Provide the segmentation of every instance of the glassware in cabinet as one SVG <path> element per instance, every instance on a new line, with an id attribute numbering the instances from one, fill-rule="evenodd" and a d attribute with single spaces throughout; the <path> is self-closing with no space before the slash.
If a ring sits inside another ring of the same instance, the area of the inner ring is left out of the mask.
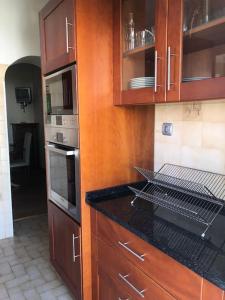
<path id="1" fill-rule="evenodd" d="M 183 5 L 183 51 L 181 99 L 186 100 L 199 100 L 219 98 L 224 98 L 225 94 L 225 87 L 224 89 L 225 80 L 225 4 L 224 0 L 184 0 Z"/>

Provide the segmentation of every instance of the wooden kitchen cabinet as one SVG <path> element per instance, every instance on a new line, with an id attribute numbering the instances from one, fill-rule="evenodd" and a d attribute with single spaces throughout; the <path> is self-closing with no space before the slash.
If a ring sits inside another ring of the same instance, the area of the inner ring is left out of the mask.
<path id="1" fill-rule="evenodd" d="M 224 291 L 223 291 L 217 287 L 206 280 L 204 278 L 203 282 L 202 295 L 201 300 L 224 300 Z"/>
<path id="2" fill-rule="evenodd" d="M 153 299 L 160 300 L 164 299 L 197 300 L 223 300 L 224 294 L 222 290 L 185 267 L 157 249 L 144 241 L 126 229 L 102 214 L 92 209 L 91 213 L 92 223 L 92 246 L 93 254 L 92 267 L 94 271 L 93 276 L 98 277 L 98 281 L 93 281 L 93 289 L 96 291 L 94 299 L 103 300 L 108 289 L 108 295 L 107 300 L 122 299 L 143 299 L 136 291 L 146 290 L 142 293 L 146 299 Z M 129 274 L 128 280 L 136 290 L 135 290 L 117 274 L 125 275 Z M 126 248 L 120 245 L 124 241 L 130 241 Z"/>
<path id="3" fill-rule="evenodd" d="M 164 76 L 164 61 L 160 59 L 165 53 L 165 38 L 159 35 L 163 35 L 166 29 L 166 17 L 167 5 L 166 1 L 147 0 L 115 0 L 114 3 L 114 105 L 127 104 L 149 104 L 154 103 L 156 96 L 163 99 L 165 92 L 165 88 L 162 83 Z M 158 79 L 156 82 L 154 78 Z"/>
<path id="4" fill-rule="evenodd" d="M 50 0 L 40 13 L 40 22 L 41 44 L 41 48 L 42 70 L 43 74 L 46 74 L 72 63 L 76 60 L 76 51 L 75 28 L 75 0 Z"/>
<path id="5" fill-rule="evenodd" d="M 49 228 L 50 238 L 50 256 L 52 264 L 60 275 L 70 288 L 77 300 L 81 299 L 81 266 L 80 233 L 80 229 L 79 225 L 68 216 L 59 208 L 51 202 L 49 200 L 48 207 Z"/>
<path id="6" fill-rule="evenodd" d="M 206 0 L 170 0 L 162 1 L 114 0 L 114 105 L 143 104 L 197 100 L 217 99 L 225 97 L 225 40 L 224 36 L 225 26 L 225 3 L 221 0 L 212 1 Z M 149 42 L 148 37 L 149 32 L 153 33 L 154 39 Z M 134 40 L 130 38 L 134 30 Z"/>
<path id="7" fill-rule="evenodd" d="M 113 299 L 118 300 L 134 300 L 136 299 L 130 296 L 130 295 L 118 281 L 111 279 L 113 278 L 108 277 L 106 273 L 100 269 L 99 268 L 98 277 L 98 285 L 99 295 L 98 300 L 109 300 Z M 97 300 L 97 298 L 92 299 L 95 300 Z"/>
<path id="8" fill-rule="evenodd" d="M 182 5 L 183 16 L 181 46 L 182 53 L 181 78 L 181 100 L 192 100 L 193 98 L 197 100 L 206 99 L 224 98 L 225 94 L 225 39 L 224 35 L 225 29 L 225 2 L 222 0 L 215 0 L 211 1 L 207 0 L 202 1 L 190 0 L 183 0 Z"/>

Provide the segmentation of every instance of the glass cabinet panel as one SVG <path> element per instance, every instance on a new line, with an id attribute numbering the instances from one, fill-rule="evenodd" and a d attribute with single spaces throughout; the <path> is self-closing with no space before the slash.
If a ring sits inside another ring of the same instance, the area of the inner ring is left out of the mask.
<path id="1" fill-rule="evenodd" d="M 183 57 L 182 82 L 188 82 L 220 77 L 225 76 L 225 0 L 184 0 L 184 9 L 183 32 Z"/>
<path id="2" fill-rule="evenodd" d="M 155 46 L 155 0 L 122 0 L 122 48 L 123 46 L 122 54 L 122 86 L 123 90 L 154 87 L 154 76 Z"/>

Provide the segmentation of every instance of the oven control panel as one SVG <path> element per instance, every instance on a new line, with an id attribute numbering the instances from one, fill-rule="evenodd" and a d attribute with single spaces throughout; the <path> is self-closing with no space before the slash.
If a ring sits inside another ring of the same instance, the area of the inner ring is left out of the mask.
<path id="1" fill-rule="evenodd" d="M 47 142 L 51 142 L 73 147 L 79 148 L 79 130 L 78 115 L 68 115 L 70 116 L 64 115 L 56 115 L 54 116 L 48 116 L 48 123 L 46 123 L 45 130 L 45 138 Z"/>
<path id="2" fill-rule="evenodd" d="M 79 127 L 78 120 L 78 115 L 49 115 L 47 116 L 46 125 L 47 127 L 51 127 L 66 128 L 77 128 Z"/>
<path id="3" fill-rule="evenodd" d="M 45 134 L 46 142 L 50 142 L 59 144 L 72 147 L 79 148 L 79 130 L 75 128 L 64 128 L 50 127 L 46 127 L 45 132 Z"/>

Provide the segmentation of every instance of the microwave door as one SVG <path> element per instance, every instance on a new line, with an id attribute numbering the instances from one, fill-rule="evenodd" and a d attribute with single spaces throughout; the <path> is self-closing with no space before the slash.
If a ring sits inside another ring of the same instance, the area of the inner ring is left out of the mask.
<path id="1" fill-rule="evenodd" d="M 47 113 L 54 115 L 70 115 L 78 113 L 77 105 L 76 88 L 77 83 L 76 82 L 76 77 L 75 66 L 72 66 L 48 76 L 45 78 L 47 109 Z"/>

